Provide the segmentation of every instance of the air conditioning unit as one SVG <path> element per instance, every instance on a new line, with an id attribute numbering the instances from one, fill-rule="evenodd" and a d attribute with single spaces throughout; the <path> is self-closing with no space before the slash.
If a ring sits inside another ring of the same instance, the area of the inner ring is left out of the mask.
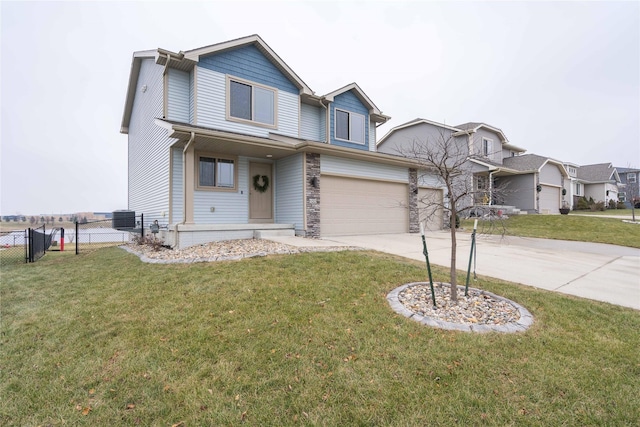
<path id="1" fill-rule="evenodd" d="M 136 227 L 135 216 L 135 211 L 125 210 L 118 210 L 112 212 L 112 228 L 119 230 L 131 230 Z"/>

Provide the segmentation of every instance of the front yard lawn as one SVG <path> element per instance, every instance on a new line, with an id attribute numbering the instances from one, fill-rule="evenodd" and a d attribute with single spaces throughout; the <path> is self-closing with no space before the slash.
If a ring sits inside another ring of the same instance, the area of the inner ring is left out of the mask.
<path id="1" fill-rule="evenodd" d="M 483 278 L 474 284 L 524 305 L 536 320 L 526 333 L 483 335 L 432 329 L 394 313 L 384 296 L 398 285 L 427 278 L 422 264 L 371 252 L 314 253 L 249 259 L 233 262 L 169 265 L 145 264 L 119 248 L 107 248 L 76 256 L 52 252 L 34 264 L 3 264 L 1 298 L 0 425 L 154 426 L 243 425 L 443 425 L 640 425 L 640 313 L 633 310 Z M 433 268 L 436 280 L 445 280 L 445 269 Z"/>
<path id="2" fill-rule="evenodd" d="M 595 216 L 579 216 L 570 214 L 568 215 L 514 215 L 505 220 L 487 221 L 479 220 L 478 233 L 500 234 L 505 233 L 506 235 L 576 241 L 612 244 L 622 246 L 640 248 L 640 224 L 624 222 L 620 219 L 606 218 Z M 462 221 L 461 226 L 468 231 L 473 230 L 474 218 Z"/>

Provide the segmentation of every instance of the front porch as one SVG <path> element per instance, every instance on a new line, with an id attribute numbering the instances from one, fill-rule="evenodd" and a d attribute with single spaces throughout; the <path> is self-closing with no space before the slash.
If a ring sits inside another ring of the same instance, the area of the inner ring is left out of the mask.
<path id="1" fill-rule="evenodd" d="M 170 226 L 165 230 L 160 230 L 158 237 L 162 239 L 166 245 L 176 249 L 182 249 L 190 246 L 199 245 L 215 241 L 260 238 L 279 236 L 295 236 L 295 228 L 294 224 L 176 224 Z"/>

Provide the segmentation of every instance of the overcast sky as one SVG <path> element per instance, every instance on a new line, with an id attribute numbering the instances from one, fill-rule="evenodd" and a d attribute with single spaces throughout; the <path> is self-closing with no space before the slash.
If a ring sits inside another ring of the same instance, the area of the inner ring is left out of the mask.
<path id="1" fill-rule="evenodd" d="M 378 139 L 393 127 L 418 117 L 453 125 L 472 121 L 483 122 L 502 129 L 511 143 L 533 153 L 578 164 L 613 162 L 614 166 L 640 166 L 640 2 L 404 2 L 400 1 L 280 2 L 1 2 L 1 214 L 48 214 L 127 209 L 127 136 L 119 133 L 133 51 L 161 48 L 179 52 L 257 33 L 318 94 L 325 94 L 355 81 L 391 121 L 379 129 Z"/>

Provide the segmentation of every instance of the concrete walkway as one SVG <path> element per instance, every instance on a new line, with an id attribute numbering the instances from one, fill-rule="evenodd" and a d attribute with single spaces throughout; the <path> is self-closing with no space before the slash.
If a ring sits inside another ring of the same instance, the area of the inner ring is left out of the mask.
<path id="1" fill-rule="evenodd" d="M 529 238 L 477 235 L 477 274 L 609 303 L 640 310 L 640 249 L 603 244 Z M 368 235 L 331 237 L 315 241 L 315 245 L 356 246 L 423 261 L 422 244 L 420 234 L 400 234 Z M 450 258 L 450 236 L 448 231 L 428 232 L 426 238 L 430 261 L 434 264 L 448 267 Z M 466 272 L 472 235 L 458 232 L 458 238 L 457 268 Z M 273 239 L 285 243 L 300 246 L 314 245 L 314 240 L 295 237 Z"/>

